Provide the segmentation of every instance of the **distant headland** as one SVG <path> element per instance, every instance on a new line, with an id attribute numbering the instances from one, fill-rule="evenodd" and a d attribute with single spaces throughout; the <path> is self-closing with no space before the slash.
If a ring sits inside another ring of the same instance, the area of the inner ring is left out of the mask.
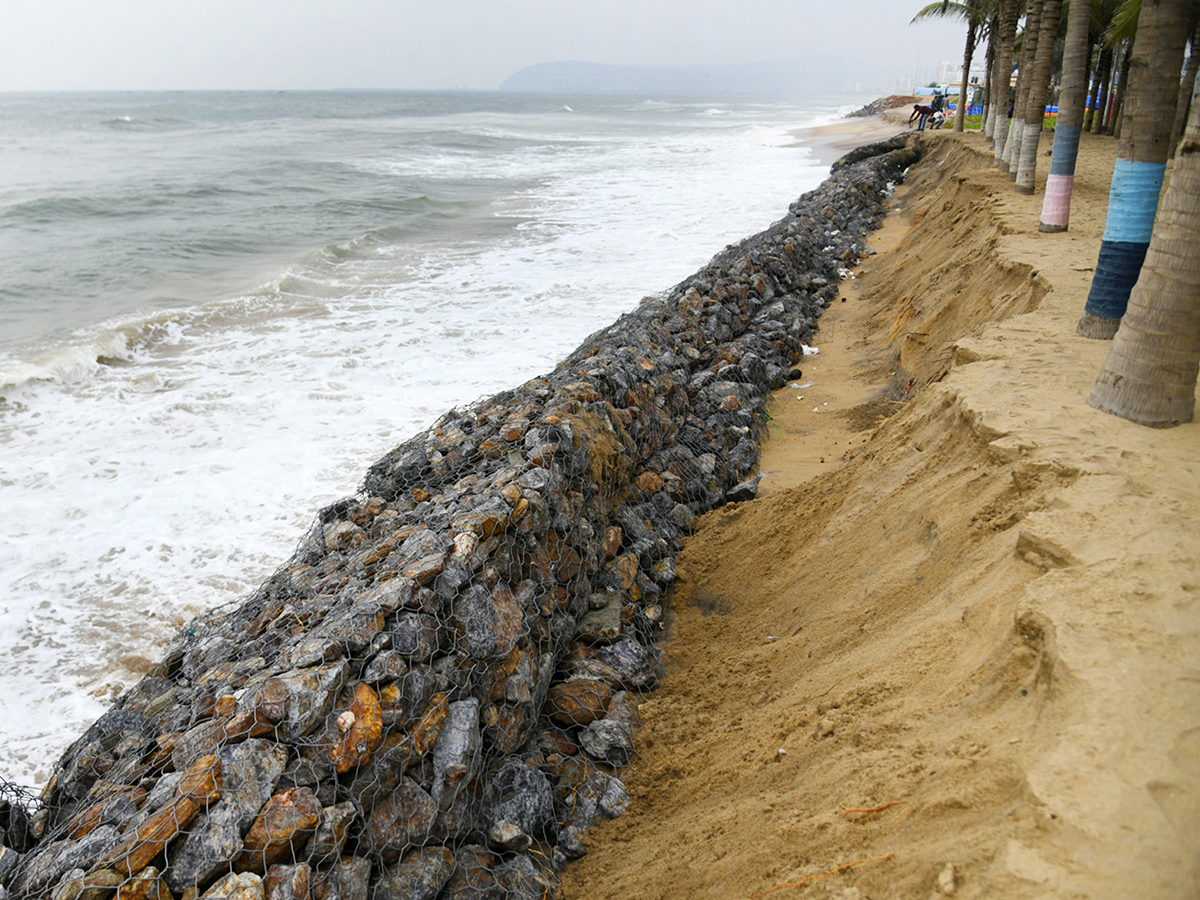
<path id="1" fill-rule="evenodd" d="M 499 86 L 502 91 L 577 93 L 630 93 L 702 95 L 725 94 L 765 96 L 808 96 L 820 92 L 860 92 L 887 82 L 886 74 L 877 67 L 847 58 L 822 56 L 799 59 L 782 59 L 718 66 L 613 65 L 575 61 L 546 62 L 524 68 L 510 76 Z"/>

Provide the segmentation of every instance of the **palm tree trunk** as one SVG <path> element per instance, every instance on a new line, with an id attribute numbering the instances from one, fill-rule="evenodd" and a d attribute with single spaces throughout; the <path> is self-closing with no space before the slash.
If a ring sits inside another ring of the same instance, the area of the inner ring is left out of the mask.
<path id="1" fill-rule="evenodd" d="M 992 104 L 995 118 L 994 139 L 995 161 L 999 165 L 1010 124 L 1007 114 L 1010 92 L 1014 40 L 1019 14 L 1019 0 L 1002 0 L 1001 11 L 1000 38 L 998 43 L 993 78 L 995 100 Z"/>
<path id="2" fill-rule="evenodd" d="M 1045 117 L 1045 105 L 1062 8 L 1062 0 L 1045 0 L 1041 16 L 1038 50 L 1032 68 L 1025 118 L 1025 131 L 1021 139 L 1021 144 L 1016 154 L 1016 192 L 1029 195 L 1034 193 L 1038 151 Z"/>
<path id="3" fill-rule="evenodd" d="M 1113 62 L 1113 48 L 1106 46 L 1102 51 L 1098 67 L 1100 71 L 1100 88 L 1091 129 L 1092 133 L 1101 134 L 1104 130 Z"/>
<path id="4" fill-rule="evenodd" d="M 1085 310 L 1076 331 L 1087 338 L 1110 339 L 1116 331 L 1147 253 L 1170 147 L 1170 132 L 1177 102 L 1184 47 L 1188 38 L 1191 0 L 1144 0 L 1131 64 L 1127 105 L 1128 127 L 1123 129 L 1111 185 L 1106 227 Z"/>
<path id="5" fill-rule="evenodd" d="M 1074 0 L 1069 5 L 1067 32 L 1063 61 L 1058 113 L 1051 160 L 1039 228 L 1041 232 L 1062 232 L 1068 230 L 1074 175 L 1084 113 L 1084 103 L 1088 85 L 1090 3 Z"/>
<path id="6" fill-rule="evenodd" d="M 1134 38 L 1131 38 L 1125 49 L 1116 86 L 1115 98 L 1112 105 L 1112 111 L 1106 126 L 1106 132 L 1115 136 L 1120 137 L 1120 122 L 1128 81 L 1132 57 Z"/>
<path id="7" fill-rule="evenodd" d="M 1024 118 L 1031 80 L 1031 71 L 1036 53 L 1040 30 L 1041 11 L 1045 0 L 1030 0 L 1027 12 L 1018 74 L 1017 99 L 1014 108 L 1014 113 L 1000 166 L 1001 171 L 1010 172 L 1010 178 L 1015 179 L 1016 171 L 1016 147 L 1019 143 L 1024 131 Z"/>
<path id="8" fill-rule="evenodd" d="M 969 23 L 963 61 L 963 71 L 958 102 L 954 122 L 953 131 L 962 133 L 966 106 L 970 67 L 972 62 L 976 38 L 976 25 Z"/>
<path id="9" fill-rule="evenodd" d="M 1193 420 L 1198 369 L 1200 365 L 1200 253 L 1195 252 L 1200 243 L 1200 107 L 1193 107 L 1184 142 L 1163 199 L 1141 274 L 1129 300 L 1129 305 L 1087 403 L 1092 407 L 1150 427 L 1170 427 Z"/>
<path id="10" fill-rule="evenodd" d="M 1177 146 L 1190 106 L 1194 94 L 1198 71 L 1200 71 L 1200 15 L 1197 20 L 1190 39 L 1190 51 L 1177 105 L 1171 140 L 1172 149 Z"/>

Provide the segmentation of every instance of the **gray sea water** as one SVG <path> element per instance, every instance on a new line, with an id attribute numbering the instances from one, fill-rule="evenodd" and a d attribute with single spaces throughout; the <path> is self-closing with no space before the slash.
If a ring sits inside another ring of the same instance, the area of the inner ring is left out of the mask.
<path id="1" fill-rule="evenodd" d="M 160 648 L 188 618 L 246 595 L 288 557 L 318 508 L 353 492 L 370 462 L 450 409 L 544 372 L 582 339 L 649 295 L 679 282 L 727 244 L 765 228 L 827 173 L 793 137 L 794 129 L 829 122 L 862 99 L 824 97 L 809 103 L 470 93 L 288 93 L 0 94 L 0 659 L 0 776 L 29 785 L 43 783 L 57 754 L 159 655 Z"/>

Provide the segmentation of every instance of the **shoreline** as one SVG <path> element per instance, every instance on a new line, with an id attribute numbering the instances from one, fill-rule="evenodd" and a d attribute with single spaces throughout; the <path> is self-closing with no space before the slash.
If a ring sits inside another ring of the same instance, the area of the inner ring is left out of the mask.
<path id="1" fill-rule="evenodd" d="M 862 117 L 846 117 L 841 120 L 821 126 L 797 129 L 792 132 L 797 141 L 793 146 L 806 146 L 812 148 L 814 159 L 825 165 L 830 165 L 850 151 L 864 145 L 884 141 L 910 131 L 904 121 L 890 123 L 887 116 L 874 115 Z"/>

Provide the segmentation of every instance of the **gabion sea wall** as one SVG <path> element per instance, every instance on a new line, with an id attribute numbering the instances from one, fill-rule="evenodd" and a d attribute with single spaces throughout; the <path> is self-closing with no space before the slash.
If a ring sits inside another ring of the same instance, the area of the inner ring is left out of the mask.
<path id="1" fill-rule="evenodd" d="M 633 755 L 638 695 L 655 689 L 663 675 L 656 638 L 664 624 L 677 551 L 695 516 L 727 502 L 752 498 L 768 394 L 784 384 L 821 310 L 836 298 L 839 277 L 864 249 L 863 237 L 880 222 L 887 190 L 919 156 L 919 145 L 899 139 L 856 151 L 767 231 L 726 248 L 698 273 L 593 335 L 549 374 L 446 416 L 372 465 L 357 496 L 326 507 L 292 559 L 230 613 L 198 620 L 174 639 L 161 663 L 69 747 L 37 803 L 1 802 L 0 899 L 167 900 L 238 897 L 253 900 L 408 900 L 553 897 L 563 867 L 586 851 L 581 839 L 598 816 L 620 816 L 630 801 L 617 774 Z"/>

